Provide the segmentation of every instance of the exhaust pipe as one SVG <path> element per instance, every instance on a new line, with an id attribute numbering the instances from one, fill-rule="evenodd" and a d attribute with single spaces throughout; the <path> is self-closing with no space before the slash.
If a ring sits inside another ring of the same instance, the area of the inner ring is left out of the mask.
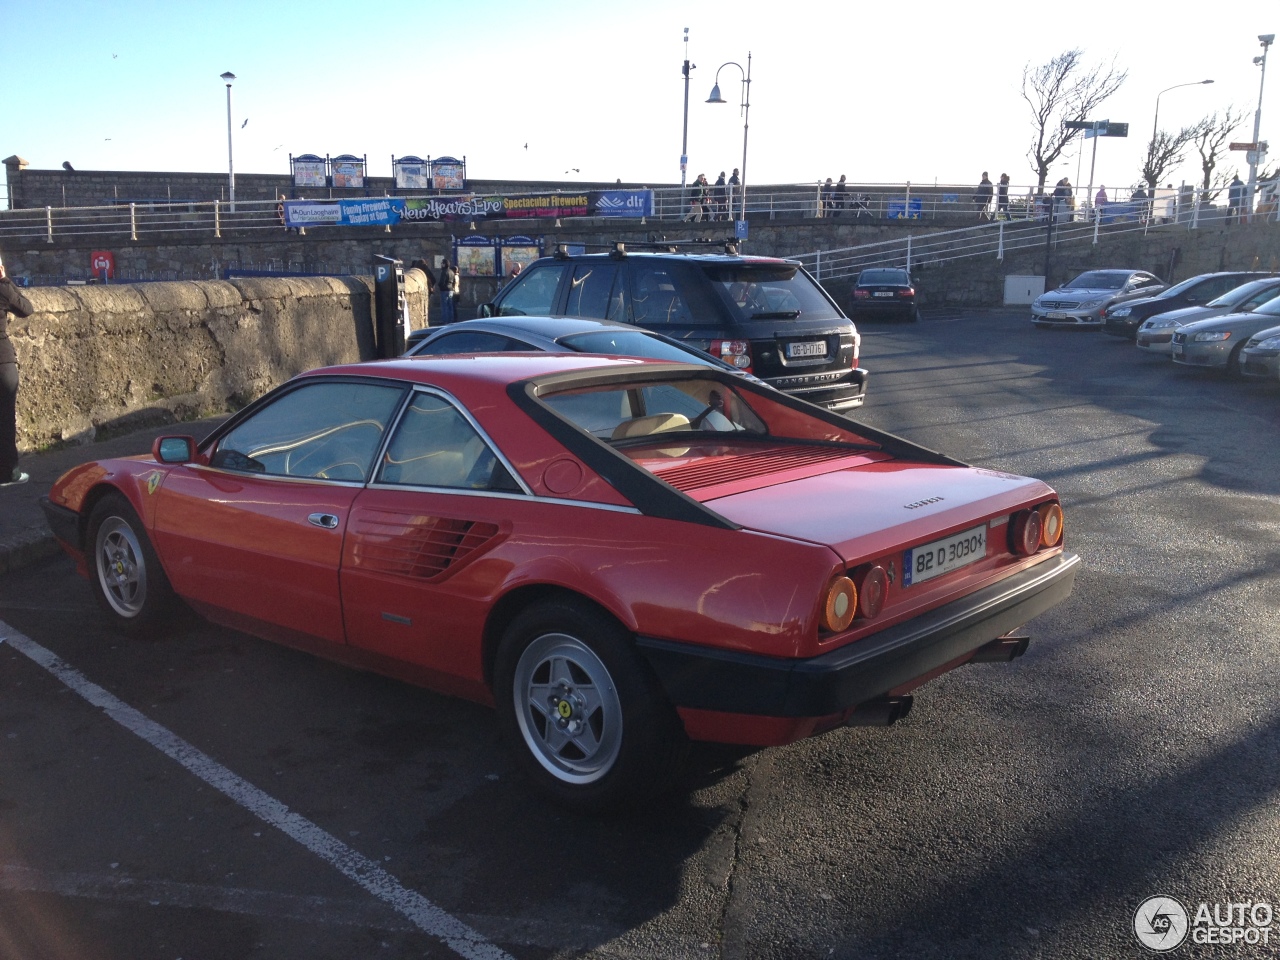
<path id="1" fill-rule="evenodd" d="M 973 663 L 1004 663 L 1009 662 L 1023 655 L 1029 646 L 1030 638 L 1029 634 L 1016 631 L 1011 632 L 992 641 L 978 648 L 968 662 Z"/>
<path id="2" fill-rule="evenodd" d="M 889 726 L 909 713 L 913 704 L 913 697 L 909 695 L 891 697 L 881 697 L 862 704 L 855 708 L 845 721 L 845 726 Z"/>

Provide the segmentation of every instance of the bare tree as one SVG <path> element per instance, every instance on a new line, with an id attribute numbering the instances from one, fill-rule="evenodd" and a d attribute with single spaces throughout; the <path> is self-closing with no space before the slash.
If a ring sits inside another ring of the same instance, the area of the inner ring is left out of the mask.
<path id="1" fill-rule="evenodd" d="M 1220 118 L 1216 111 L 1197 125 L 1194 141 L 1202 162 L 1201 200 L 1206 204 L 1215 200 L 1228 183 L 1232 170 L 1217 170 L 1218 161 L 1224 156 L 1224 148 L 1231 136 L 1245 119 L 1245 114 L 1228 105 Z"/>
<path id="2" fill-rule="evenodd" d="M 1177 166 L 1184 157 L 1188 146 L 1199 134 L 1204 122 L 1188 127 L 1184 127 L 1175 134 L 1160 129 L 1148 144 L 1145 158 L 1141 167 L 1141 177 L 1147 183 L 1149 191 L 1153 192 L 1169 170 Z"/>
<path id="3" fill-rule="evenodd" d="M 1038 185 L 1042 193 L 1051 167 L 1082 131 L 1066 128 L 1068 121 L 1080 122 L 1096 118 L 1090 116 L 1099 105 L 1118 90 L 1127 77 L 1127 71 L 1117 69 L 1114 60 L 1107 66 L 1090 67 L 1084 63 L 1082 50 L 1074 49 L 1060 54 L 1040 66 L 1024 65 L 1021 94 L 1030 107 L 1035 138 L 1027 156 L 1038 178 Z"/>

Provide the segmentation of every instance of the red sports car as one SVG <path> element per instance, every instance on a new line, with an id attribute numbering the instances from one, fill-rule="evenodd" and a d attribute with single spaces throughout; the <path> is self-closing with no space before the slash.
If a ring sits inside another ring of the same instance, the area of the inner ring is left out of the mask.
<path id="1" fill-rule="evenodd" d="M 776 746 L 845 724 L 888 723 L 908 710 L 914 687 L 965 663 L 1013 659 L 1027 644 L 1014 630 L 1070 594 L 1079 558 L 1063 550 L 1063 515 L 1054 491 L 1039 481 L 971 466 L 709 367 L 585 355 L 503 354 L 408 359 L 321 369 L 296 378 L 235 415 L 201 443 L 182 435 L 158 439 L 150 456 L 85 463 L 59 479 L 45 505 L 50 526 L 90 580 L 105 612 L 130 634 L 161 628 L 177 597 L 219 623 L 496 707 L 531 779 L 569 805 L 595 809 L 635 799 L 672 780 L 689 740 Z"/>

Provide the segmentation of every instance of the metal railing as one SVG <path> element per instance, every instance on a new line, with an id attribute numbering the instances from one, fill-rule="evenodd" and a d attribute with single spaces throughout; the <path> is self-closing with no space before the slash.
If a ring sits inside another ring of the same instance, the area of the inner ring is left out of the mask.
<path id="1" fill-rule="evenodd" d="M 1047 216 L 1037 220 L 995 220 L 964 228 L 936 231 L 869 244 L 794 254 L 788 258 L 798 260 L 820 281 L 849 277 L 868 267 L 900 267 L 910 270 L 916 266 L 977 257 L 1003 259 L 1008 252 L 1046 247 Z M 1189 208 L 1165 207 L 1142 201 L 1124 201 L 1085 212 L 1060 211 L 1054 219 L 1052 241 L 1056 245 L 1062 243 L 1098 243 L 1101 238 L 1125 234 L 1193 230 L 1212 224 L 1231 225 L 1245 219 L 1229 208 L 1193 203 Z M 1262 203 L 1252 219 L 1258 222 L 1280 223 L 1280 205 Z"/>

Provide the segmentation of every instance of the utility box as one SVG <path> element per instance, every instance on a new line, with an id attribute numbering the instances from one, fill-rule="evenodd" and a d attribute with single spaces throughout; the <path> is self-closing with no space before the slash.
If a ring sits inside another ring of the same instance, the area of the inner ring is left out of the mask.
<path id="1" fill-rule="evenodd" d="M 1004 305 L 1031 305 L 1034 300 L 1045 292 L 1045 278 L 1040 276 L 1012 276 L 1005 276 L 1004 297 Z"/>
<path id="2" fill-rule="evenodd" d="M 374 325 L 376 353 L 379 358 L 392 358 L 401 355 L 405 348 L 409 324 L 408 306 L 405 294 L 404 275 L 402 260 L 376 254 L 374 261 Z"/>

